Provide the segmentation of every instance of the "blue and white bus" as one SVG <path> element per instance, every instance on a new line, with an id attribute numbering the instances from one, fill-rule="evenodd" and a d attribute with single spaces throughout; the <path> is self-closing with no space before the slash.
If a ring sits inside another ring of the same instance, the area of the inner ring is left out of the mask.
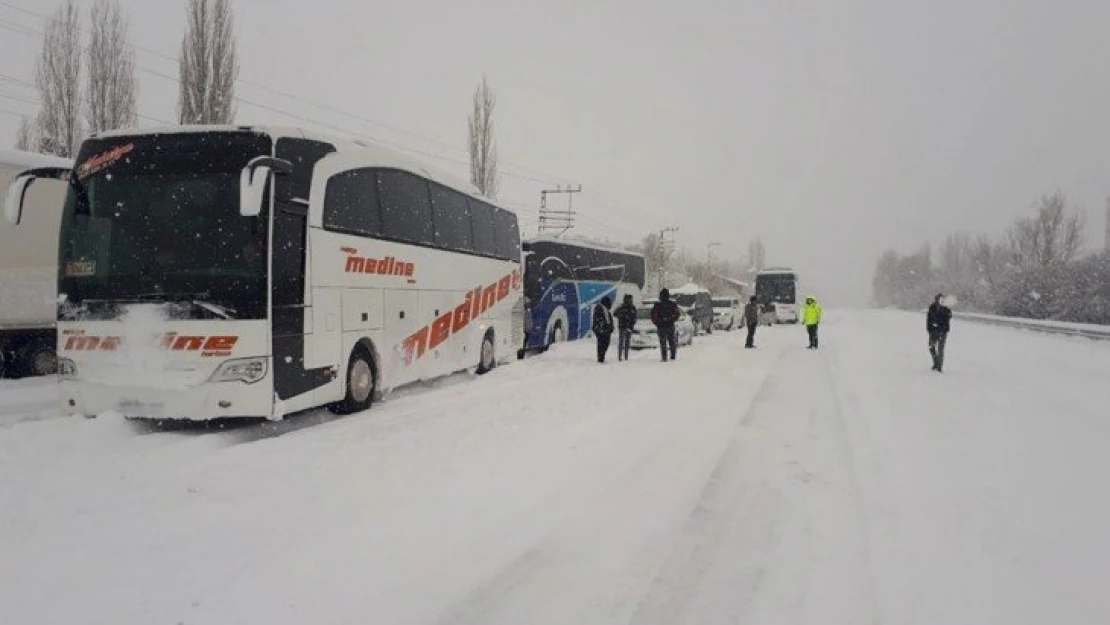
<path id="1" fill-rule="evenodd" d="M 553 343 L 587 337 L 591 331 L 592 308 L 607 295 L 616 307 L 627 293 L 638 301 L 645 280 L 645 261 L 641 254 L 608 248 L 581 241 L 557 239 L 535 239 L 524 242 L 525 265 L 524 280 L 526 319 L 525 351 L 543 350 Z"/>

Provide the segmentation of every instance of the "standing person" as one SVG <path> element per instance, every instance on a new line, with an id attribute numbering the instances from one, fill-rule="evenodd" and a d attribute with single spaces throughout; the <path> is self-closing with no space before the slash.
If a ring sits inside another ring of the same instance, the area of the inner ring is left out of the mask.
<path id="1" fill-rule="evenodd" d="M 814 296 L 806 296 L 805 305 L 803 311 L 803 322 L 806 327 L 809 338 L 809 349 L 818 349 L 818 328 L 822 314 L 822 310 Z"/>
<path id="2" fill-rule="evenodd" d="M 677 359 L 677 348 L 675 324 L 680 316 L 677 304 L 671 300 L 669 290 L 664 288 L 660 291 L 659 301 L 654 304 L 651 314 L 652 323 L 656 326 L 659 338 L 663 363 L 668 361 L 668 352 L 672 361 Z"/>
<path id="3" fill-rule="evenodd" d="M 637 313 L 632 294 L 625 294 L 621 306 L 618 307 L 614 314 L 617 319 L 618 325 L 618 361 L 628 361 L 631 338 L 637 318 Z"/>
<path id="4" fill-rule="evenodd" d="M 613 316 L 611 310 L 611 302 L 610 298 L 606 296 L 601 299 L 600 303 L 595 306 L 593 313 L 593 319 L 592 328 L 597 340 L 597 357 L 599 363 L 604 363 L 606 353 L 610 345 L 611 335 L 614 329 Z"/>
<path id="5" fill-rule="evenodd" d="M 747 329 L 746 348 L 754 348 L 754 341 L 756 330 L 759 324 L 760 318 L 758 302 L 757 296 L 753 295 L 750 298 L 749 303 L 745 305 L 744 312 L 744 318 Z"/>
<path id="6" fill-rule="evenodd" d="M 943 294 L 937 294 L 933 304 L 929 307 L 927 317 L 927 330 L 929 337 L 929 350 L 933 359 L 933 371 L 942 372 L 944 359 L 944 353 L 947 336 L 950 330 L 951 310 L 942 303 Z"/>

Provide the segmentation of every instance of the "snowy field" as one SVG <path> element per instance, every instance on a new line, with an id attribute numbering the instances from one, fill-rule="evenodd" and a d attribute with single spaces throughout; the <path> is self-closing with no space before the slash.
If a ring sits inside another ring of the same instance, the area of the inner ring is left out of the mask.
<path id="1" fill-rule="evenodd" d="M 5 623 L 166 624 L 495 623 L 499 624 L 724 623 L 797 625 L 1105 623 L 1110 610 L 1110 344 L 954 321 L 945 374 L 930 373 L 923 317 L 899 312 L 828 312 L 820 352 L 808 352 L 799 327 L 760 329 L 757 350 L 744 350 L 741 332 L 701 337 L 673 363 L 659 364 L 657 352 L 639 353 L 627 364 L 591 362 L 591 344 L 567 345 L 480 378 L 464 375 L 398 393 L 366 413 L 340 419 L 316 411 L 280 424 L 158 430 L 112 418 L 77 420 L 58 415 L 49 381 L 0 382 L 0 613 Z"/>

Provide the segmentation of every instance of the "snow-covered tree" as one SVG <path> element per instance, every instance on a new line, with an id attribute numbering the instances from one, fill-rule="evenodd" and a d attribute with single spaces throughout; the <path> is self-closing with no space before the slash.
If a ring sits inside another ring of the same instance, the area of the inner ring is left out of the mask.
<path id="1" fill-rule="evenodd" d="M 498 159 L 493 114 L 496 104 L 496 98 L 484 75 L 473 95 L 472 111 L 468 119 L 468 145 L 471 182 L 483 196 L 495 199 L 499 190 Z"/>
<path id="2" fill-rule="evenodd" d="M 37 117 L 35 133 L 39 153 L 72 158 L 82 138 L 81 118 L 81 72 L 83 52 L 81 42 L 79 11 L 74 0 L 67 0 L 46 23 L 41 53 L 35 70 L 35 82 L 41 98 L 41 106 Z"/>
<path id="3" fill-rule="evenodd" d="M 186 29 L 182 44 L 180 63 L 179 118 L 181 124 L 228 124 L 233 122 L 235 114 L 235 85 L 239 72 L 234 31 L 234 22 L 230 0 L 188 0 Z"/>
<path id="4" fill-rule="evenodd" d="M 137 120 L 136 99 L 135 55 L 128 38 L 128 20 L 117 0 L 96 0 L 91 9 L 91 36 L 88 53 L 89 67 L 87 86 L 86 119 L 90 133 L 134 126 Z"/>

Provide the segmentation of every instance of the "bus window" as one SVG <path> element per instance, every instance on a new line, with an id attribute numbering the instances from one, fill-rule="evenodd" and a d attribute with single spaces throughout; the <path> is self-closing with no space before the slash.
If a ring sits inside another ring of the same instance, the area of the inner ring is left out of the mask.
<path id="1" fill-rule="evenodd" d="M 493 206 L 470 198 L 470 210 L 472 219 L 474 248 L 477 253 L 496 257 L 498 251 L 495 243 Z"/>
<path id="2" fill-rule="evenodd" d="M 435 228 L 427 181 L 409 173 L 395 170 L 378 170 L 378 176 L 382 226 L 382 235 L 389 238 L 426 245 L 435 245 Z"/>
<path id="3" fill-rule="evenodd" d="M 431 194 L 436 230 L 436 240 L 439 247 L 448 249 L 469 251 L 473 249 L 472 227 L 469 206 L 465 195 L 436 184 L 431 184 Z"/>
<path id="4" fill-rule="evenodd" d="M 325 201 L 323 224 L 326 229 L 371 236 L 381 235 L 381 218 L 379 210 L 375 169 L 359 169 L 339 173 L 329 179 L 325 192 Z"/>
<path id="5" fill-rule="evenodd" d="M 516 216 L 508 211 L 497 209 L 494 222 L 495 230 L 495 237 L 499 258 L 515 261 L 520 259 L 520 247 L 518 226 Z"/>

